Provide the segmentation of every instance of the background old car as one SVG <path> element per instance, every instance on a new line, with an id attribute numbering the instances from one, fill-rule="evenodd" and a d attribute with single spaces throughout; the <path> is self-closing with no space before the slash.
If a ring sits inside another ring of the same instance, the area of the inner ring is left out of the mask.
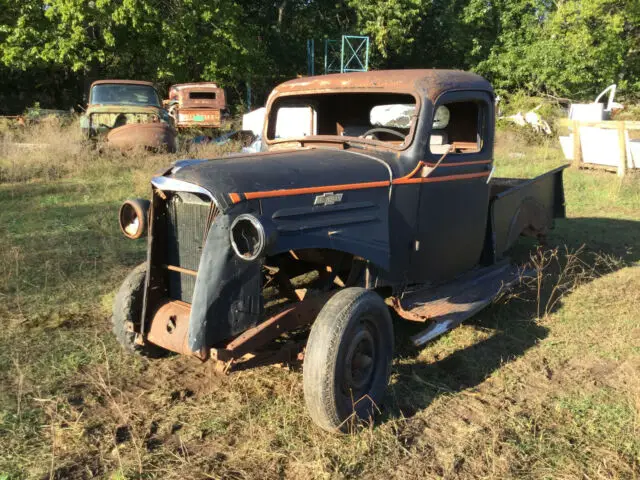
<path id="1" fill-rule="evenodd" d="M 90 138 L 106 138 L 108 143 L 124 151 L 138 146 L 151 149 L 160 149 L 172 152 L 176 151 L 176 133 L 168 112 L 162 107 L 158 93 L 150 82 L 131 80 L 98 80 L 91 85 L 89 100 L 86 112 L 81 116 L 81 129 Z"/>
<path id="2" fill-rule="evenodd" d="M 169 91 L 169 99 L 163 102 L 170 114 L 174 118 L 176 127 L 181 128 L 197 127 L 202 128 L 221 128 L 222 112 L 226 107 L 225 91 L 216 84 L 211 82 L 196 82 L 198 83 L 177 84 L 172 86 Z"/>

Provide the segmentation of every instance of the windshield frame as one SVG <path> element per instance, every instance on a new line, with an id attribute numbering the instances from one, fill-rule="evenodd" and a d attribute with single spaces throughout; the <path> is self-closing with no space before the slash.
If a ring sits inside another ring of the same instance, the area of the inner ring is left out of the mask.
<path id="1" fill-rule="evenodd" d="M 162 108 L 159 95 L 155 88 L 151 85 L 138 84 L 132 83 L 122 83 L 115 82 L 111 83 L 100 83 L 91 87 L 90 92 L 89 105 L 121 105 L 129 107 L 133 106 L 140 107 L 148 106 L 151 107 Z M 135 103 L 119 101 L 120 102 L 111 102 L 107 103 L 94 101 L 95 89 L 106 86 L 107 87 L 117 86 L 117 87 L 142 88 L 150 89 L 153 94 L 153 98 L 151 102 L 145 103 Z"/>
<path id="2" fill-rule="evenodd" d="M 287 92 L 278 92 L 274 90 L 267 103 L 267 113 L 264 124 L 262 137 L 264 142 L 269 146 L 278 146 L 293 143 L 302 146 L 312 143 L 360 144 L 364 147 L 371 147 L 388 149 L 394 151 L 404 151 L 411 147 L 419 124 L 422 107 L 422 97 L 414 90 L 379 88 L 349 88 L 335 89 L 321 90 L 299 90 Z M 409 131 L 401 145 L 396 145 L 383 141 L 358 137 L 334 135 L 312 135 L 301 137 L 277 138 L 269 139 L 267 134 L 271 120 L 276 121 L 275 114 L 273 108 L 276 101 L 282 98 L 301 97 L 313 95 L 334 94 L 340 94 L 359 93 L 411 95 L 415 101 L 415 111 L 412 117 L 416 119 L 411 124 Z"/>

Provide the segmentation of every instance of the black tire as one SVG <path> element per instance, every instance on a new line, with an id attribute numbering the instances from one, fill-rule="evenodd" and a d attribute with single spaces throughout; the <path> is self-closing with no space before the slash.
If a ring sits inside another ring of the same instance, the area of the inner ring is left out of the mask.
<path id="1" fill-rule="evenodd" d="M 135 333 L 128 330 L 127 325 L 131 321 L 135 326 L 139 325 L 142 309 L 144 289 L 146 273 L 146 264 L 140 264 L 131 271 L 122 284 L 115 298 L 113 306 L 112 325 L 112 329 L 118 341 L 128 353 L 136 353 L 153 358 L 164 356 L 167 352 L 159 347 L 148 343 L 141 345 L 135 343 Z"/>
<path id="2" fill-rule="evenodd" d="M 372 419 L 386 392 L 393 353 L 393 325 L 387 306 L 376 292 L 354 287 L 344 289 L 333 296 L 320 312 L 310 332 L 304 359 L 303 372 L 304 395 L 307 408 L 314 422 L 327 431 L 348 431 L 357 419 Z"/>

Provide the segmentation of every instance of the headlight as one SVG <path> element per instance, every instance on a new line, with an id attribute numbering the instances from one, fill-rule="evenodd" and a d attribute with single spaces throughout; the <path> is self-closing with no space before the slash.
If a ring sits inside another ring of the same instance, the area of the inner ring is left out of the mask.
<path id="1" fill-rule="evenodd" d="M 146 234 L 148 226 L 148 214 L 150 203 L 148 200 L 140 199 L 132 199 L 124 202 L 120 208 L 119 213 L 119 223 L 121 230 L 126 237 L 132 239 L 137 239 Z"/>
<path id="2" fill-rule="evenodd" d="M 266 238 L 264 227 L 256 217 L 248 214 L 241 214 L 233 221 L 230 231 L 230 238 L 232 246 L 236 254 L 242 259 L 248 261 L 252 261 L 259 257 L 265 248 Z"/>

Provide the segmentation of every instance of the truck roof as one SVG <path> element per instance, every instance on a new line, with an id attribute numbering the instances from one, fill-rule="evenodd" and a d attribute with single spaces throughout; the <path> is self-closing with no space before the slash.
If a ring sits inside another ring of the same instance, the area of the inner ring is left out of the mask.
<path id="1" fill-rule="evenodd" d="M 214 88 L 219 89 L 220 87 L 214 82 L 190 82 L 192 83 L 174 84 L 169 88 L 176 89 L 203 88 Z"/>
<path id="2" fill-rule="evenodd" d="M 100 80 L 94 81 L 91 85 L 91 87 L 102 84 L 125 84 L 138 85 L 149 86 L 153 87 L 154 85 L 153 83 L 148 81 L 132 80 L 110 79 L 106 79 L 104 80 Z"/>
<path id="3" fill-rule="evenodd" d="M 335 92 L 353 89 L 366 89 L 405 93 L 414 92 L 428 96 L 433 100 L 446 90 L 480 90 L 493 92 L 491 84 L 481 76 L 468 72 L 456 70 L 421 69 L 407 69 L 403 70 L 387 70 L 333 74 L 292 79 L 277 86 L 273 93 L 310 93 Z"/>

